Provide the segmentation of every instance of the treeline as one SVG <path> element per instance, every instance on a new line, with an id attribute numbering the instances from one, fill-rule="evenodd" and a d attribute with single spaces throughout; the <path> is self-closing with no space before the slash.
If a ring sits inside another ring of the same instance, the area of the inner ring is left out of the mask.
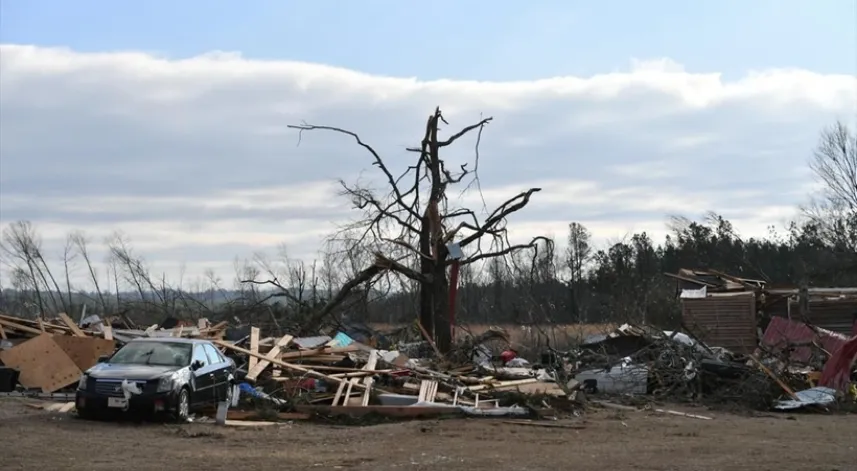
<path id="1" fill-rule="evenodd" d="M 678 306 L 675 280 L 667 277 L 663 273 L 676 273 L 682 268 L 712 269 L 740 277 L 764 280 L 772 284 L 840 287 L 857 285 L 857 253 L 851 244 L 828 244 L 814 223 L 794 224 L 781 235 L 772 230 L 769 237 L 742 239 L 730 222 L 715 214 L 701 221 L 672 218 L 672 233 L 663 241 L 656 243 L 646 233 L 640 233 L 602 249 L 593 248 L 589 231 L 581 224 L 571 222 L 565 253 L 542 251 L 534 260 L 521 253 L 507 264 L 497 258 L 484 269 L 467 267 L 462 271 L 457 318 L 468 323 L 587 323 L 644 321 L 671 326 L 677 320 Z M 406 320 L 407 316 L 392 318 L 408 311 L 413 296 L 402 294 L 387 298 L 369 313 L 370 320 L 389 322 Z M 857 242 L 857 224 L 852 221 L 850 239 Z"/>
<path id="2" fill-rule="evenodd" d="M 847 239 L 832 245 L 814 223 L 794 224 L 781 234 L 772 229 L 769 237 L 743 239 L 728 221 L 713 213 L 701 222 L 672 217 L 670 236 L 657 243 L 643 232 L 603 248 L 594 247 L 589 231 L 583 224 L 571 223 L 562 252 L 554 249 L 561 244 L 544 244 L 535 256 L 527 251 L 495 259 L 482 266 L 471 265 L 461 268 L 456 313 L 459 322 L 483 324 L 596 323 L 611 321 L 644 321 L 667 325 L 674 323 L 678 310 L 675 281 L 663 275 L 685 268 L 713 269 L 741 277 L 765 280 L 772 284 L 822 286 L 857 286 L 857 253 Z M 31 225 L 22 222 L 14 226 L 19 232 L 7 230 L 5 242 L 26 240 L 30 259 L 17 274 L 17 287 L 4 290 L 2 310 L 9 312 L 33 314 L 41 303 L 41 312 L 76 312 L 86 303 L 91 313 L 129 312 L 141 322 L 157 322 L 165 316 L 215 318 L 250 315 L 256 321 L 276 320 L 297 323 L 311 306 L 322 306 L 349 273 L 335 273 L 324 261 L 310 264 L 284 258 L 273 261 L 257 258 L 239 266 L 235 289 L 225 287 L 213 275 L 186 288 L 171 286 L 163 279 L 153 279 L 142 260 L 134 257 L 127 245 L 113 245 L 102 283 L 97 284 L 99 266 L 84 265 L 93 275 L 99 291 L 76 290 L 67 273 L 53 274 L 35 244 L 38 239 Z M 356 289 L 337 312 L 354 321 L 390 323 L 410 322 L 416 317 L 416 293 L 403 288 L 384 291 L 375 285 L 369 290 Z M 857 220 L 848 227 L 852 241 L 857 241 Z"/>
<path id="3" fill-rule="evenodd" d="M 823 186 L 806 207 L 796 208 L 797 222 L 761 238 L 742 238 L 727 219 L 713 213 L 700 222 L 677 217 L 670 218 L 670 236 L 659 242 L 642 232 L 606 247 L 595 247 L 586 226 L 572 221 L 564 244 L 543 237 L 489 256 L 468 253 L 461 270 L 455 315 L 458 322 L 487 324 L 596 323 L 608 321 L 645 321 L 667 326 L 677 321 L 676 283 L 664 275 L 685 268 L 714 269 L 736 276 L 765 280 L 772 284 L 840 287 L 857 285 L 857 137 L 840 123 L 824 131 L 810 167 Z M 257 255 L 247 260 L 236 260 L 234 280 L 224 280 L 212 271 L 200 278 L 169 280 L 152 272 L 143 258 L 134 252 L 127 238 L 118 233 L 105 241 L 104 250 L 91 250 L 91 243 L 83 233 L 71 233 L 60 256 L 46 256 L 36 227 L 24 220 L 4 227 L 0 244 L 4 273 L 0 310 L 17 315 L 34 316 L 59 312 L 80 313 L 85 305 L 91 314 L 109 315 L 122 311 L 141 324 L 157 323 L 165 317 L 222 319 L 272 323 L 281 329 L 295 328 L 318 312 L 326 318 L 385 323 L 409 322 L 423 317 L 428 305 L 436 319 L 450 314 L 446 300 L 445 268 L 436 272 L 419 269 L 431 251 L 413 249 L 435 237 L 386 211 L 386 206 L 368 190 L 351 190 L 357 209 L 380 208 L 359 229 L 357 243 L 331 244 L 314 263 L 290 258 L 285 250 L 273 257 Z M 385 224 L 404 226 L 411 239 L 383 235 Z M 524 208 L 535 188 L 498 208 Z M 423 207 L 407 205 L 399 198 L 407 214 L 430 214 Z M 492 217 L 490 230 L 503 232 L 505 217 Z M 473 212 L 460 209 L 441 217 L 448 219 Z M 418 185 L 410 191 L 391 191 L 392 195 L 419 194 Z M 489 229 L 477 229 L 471 241 L 484 236 Z M 442 186 L 461 182 L 461 176 L 442 182 Z M 408 259 L 389 251 L 405 248 Z M 443 268 L 448 259 L 429 262 Z"/>

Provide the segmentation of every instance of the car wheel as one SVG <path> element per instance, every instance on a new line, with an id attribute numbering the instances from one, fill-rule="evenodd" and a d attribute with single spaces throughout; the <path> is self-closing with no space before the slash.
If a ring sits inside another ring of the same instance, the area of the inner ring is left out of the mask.
<path id="1" fill-rule="evenodd" d="M 188 388 L 182 388 L 179 392 L 176 401 L 175 408 L 173 412 L 173 418 L 176 422 L 181 423 L 187 422 L 190 414 L 190 394 Z"/>

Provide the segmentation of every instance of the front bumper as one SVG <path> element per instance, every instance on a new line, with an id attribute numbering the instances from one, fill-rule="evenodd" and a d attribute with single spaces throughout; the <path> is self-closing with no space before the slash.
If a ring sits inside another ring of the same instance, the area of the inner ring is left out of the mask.
<path id="1" fill-rule="evenodd" d="M 124 412 L 133 412 L 149 414 L 166 413 L 176 410 L 177 396 L 175 392 L 149 393 L 145 393 L 137 395 L 132 395 L 128 401 L 128 409 L 112 407 L 108 405 L 110 396 L 96 393 L 91 391 L 77 390 L 75 403 L 77 411 L 105 412 L 109 411 Z"/>

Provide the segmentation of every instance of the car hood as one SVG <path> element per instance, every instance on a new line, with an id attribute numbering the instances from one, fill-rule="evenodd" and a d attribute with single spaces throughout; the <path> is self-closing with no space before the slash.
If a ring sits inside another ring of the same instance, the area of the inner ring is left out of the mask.
<path id="1" fill-rule="evenodd" d="M 154 379 L 164 375 L 181 369 L 181 367 L 169 366 L 149 365 L 114 364 L 108 363 L 100 363 L 87 370 L 87 375 L 94 378 L 143 380 Z"/>

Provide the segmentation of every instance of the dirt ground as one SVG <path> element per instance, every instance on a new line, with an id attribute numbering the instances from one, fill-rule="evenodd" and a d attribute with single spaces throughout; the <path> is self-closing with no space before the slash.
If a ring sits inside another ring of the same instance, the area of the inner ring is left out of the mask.
<path id="1" fill-rule="evenodd" d="M 712 421 L 644 412 L 596 410 L 576 420 L 555 422 L 583 425 L 580 430 L 514 425 L 493 419 L 415 421 L 358 427 L 297 422 L 266 427 L 222 427 L 200 423 L 183 425 L 139 424 L 128 422 L 87 422 L 70 415 L 33 410 L 13 400 L 0 400 L 0 457 L 3 469 L 108 470 L 124 469 L 143 470 L 208 470 L 225 469 L 274 470 L 342 469 L 355 470 L 425 470 L 434 469 L 479 471 L 574 470 L 788 471 L 857 471 L 857 415 L 765 414 L 749 417 L 693 409 L 685 411 L 712 416 Z"/>

